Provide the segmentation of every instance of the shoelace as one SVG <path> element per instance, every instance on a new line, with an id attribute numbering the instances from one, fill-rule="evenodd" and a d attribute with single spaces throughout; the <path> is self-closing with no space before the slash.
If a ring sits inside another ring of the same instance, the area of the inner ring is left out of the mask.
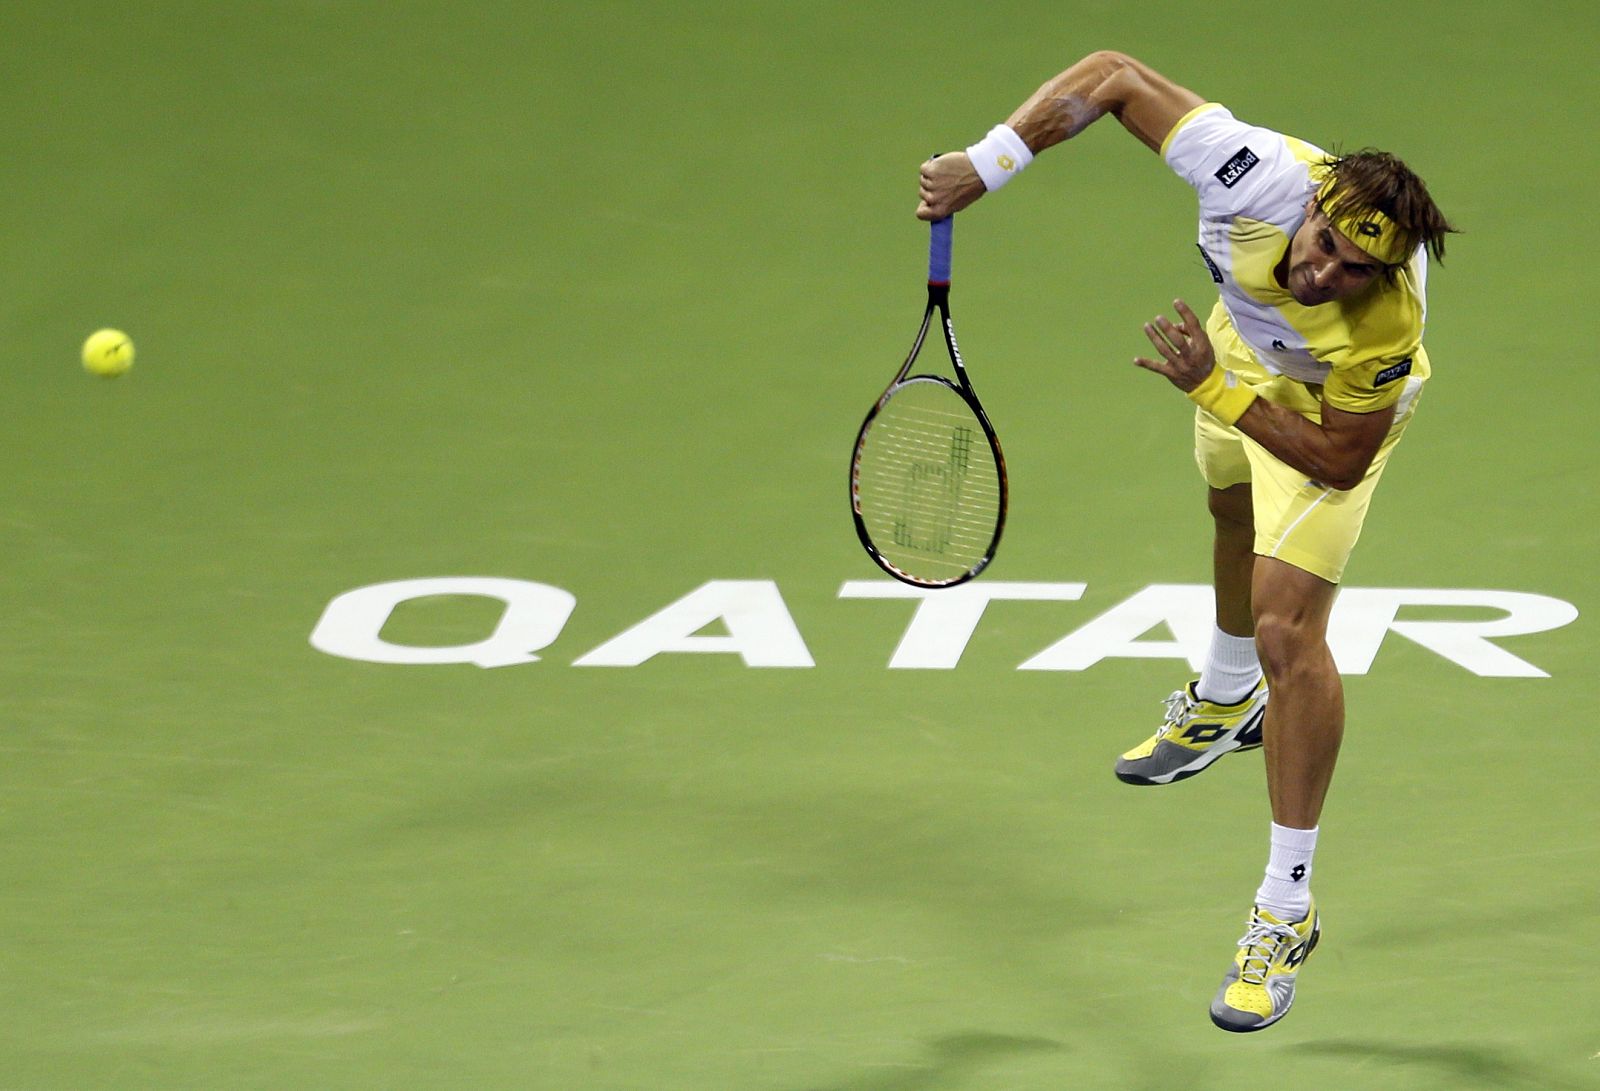
<path id="1" fill-rule="evenodd" d="M 1294 944 L 1300 940 L 1300 936 L 1292 926 L 1281 924 L 1270 924 L 1258 916 L 1254 916 L 1246 933 L 1237 945 L 1246 951 L 1240 979 L 1250 984 L 1263 985 L 1278 950 L 1285 944 Z"/>
<path id="2" fill-rule="evenodd" d="M 1186 688 L 1173 692 L 1165 701 L 1165 720 L 1158 732 L 1158 737 L 1163 736 L 1179 724 L 1193 706 Z"/>

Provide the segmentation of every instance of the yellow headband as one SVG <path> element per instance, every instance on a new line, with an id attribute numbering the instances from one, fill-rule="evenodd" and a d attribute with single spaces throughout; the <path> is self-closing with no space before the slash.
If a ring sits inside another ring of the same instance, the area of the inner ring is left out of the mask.
<path id="1" fill-rule="evenodd" d="M 1336 229 L 1364 252 L 1386 265 L 1403 264 L 1411 256 L 1405 240 L 1391 219 L 1379 210 L 1364 209 L 1345 212 L 1339 209 L 1337 203 L 1330 209 L 1327 202 L 1335 187 L 1337 177 L 1329 177 L 1318 190 L 1317 201 Z"/>

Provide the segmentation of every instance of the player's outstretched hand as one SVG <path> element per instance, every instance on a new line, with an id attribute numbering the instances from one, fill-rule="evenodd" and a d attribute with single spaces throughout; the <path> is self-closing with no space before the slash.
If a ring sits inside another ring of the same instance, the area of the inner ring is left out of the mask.
<path id="1" fill-rule="evenodd" d="M 1176 325 L 1164 315 L 1156 317 L 1153 322 L 1144 324 L 1143 330 L 1163 359 L 1159 361 L 1144 357 L 1136 357 L 1135 365 L 1162 375 L 1186 393 L 1195 389 L 1210 375 L 1215 366 L 1215 354 L 1203 323 L 1183 300 L 1177 299 L 1173 305 L 1181 320 L 1181 325 Z"/>
<path id="2" fill-rule="evenodd" d="M 929 159 L 921 165 L 919 193 L 920 201 L 916 214 L 919 219 L 930 221 L 943 219 L 969 206 L 986 193 L 985 185 L 965 152 L 952 152 Z"/>

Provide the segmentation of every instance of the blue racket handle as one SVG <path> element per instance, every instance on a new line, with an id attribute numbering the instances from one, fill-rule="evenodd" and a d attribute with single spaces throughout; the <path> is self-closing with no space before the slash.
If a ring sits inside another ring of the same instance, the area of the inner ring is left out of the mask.
<path id="1" fill-rule="evenodd" d="M 932 222 L 929 258 L 929 284 L 949 284 L 951 274 L 953 231 L 953 217 L 946 218 Z"/>

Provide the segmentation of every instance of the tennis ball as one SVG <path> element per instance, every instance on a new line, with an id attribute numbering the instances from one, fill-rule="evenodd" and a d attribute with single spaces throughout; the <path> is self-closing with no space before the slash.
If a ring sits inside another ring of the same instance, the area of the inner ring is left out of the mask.
<path id="1" fill-rule="evenodd" d="M 109 328 L 96 331 L 87 338 L 82 349 L 82 362 L 86 370 L 100 377 L 109 378 L 120 376 L 132 366 L 135 355 L 134 344 L 125 332 Z"/>

